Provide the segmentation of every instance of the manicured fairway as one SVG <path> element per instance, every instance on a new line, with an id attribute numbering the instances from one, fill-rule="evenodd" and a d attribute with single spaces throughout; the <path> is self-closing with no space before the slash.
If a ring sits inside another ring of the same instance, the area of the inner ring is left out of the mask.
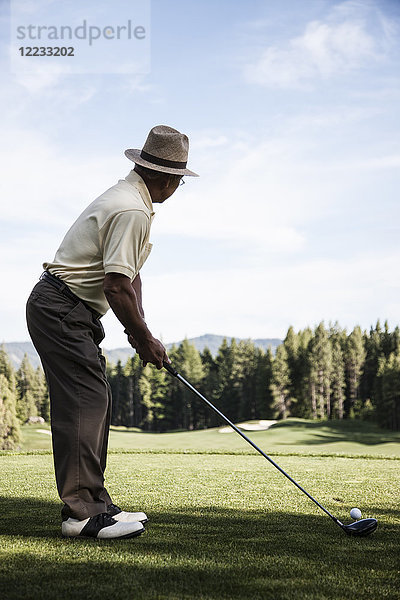
<path id="1" fill-rule="evenodd" d="M 276 454 L 327 454 L 400 456 L 400 433 L 381 429 L 373 424 L 351 420 L 345 421 L 326 421 L 322 422 L 291 418 L 277 423 L 266 431 L 246 432 L 264 451 Z M 109 449 L 123 449 L 141 451 L 150 451 L 225 452 L 255 453 L 236 433 L 220 433 L 218 428 L 200 431 L 158 434 L 154 433 L 144 433 L 137 429 L 129 429 L 121 427 L 111 427 Z M 48 425 L 36 425 L 22 427 L 23 439 L 22 450 L 51 449 L 50 429 Z"/>
<path id="2" fill-rule="evenodd" d="M 324 456 L 281 456 L 278 462 L 338 517 L 349 523 L 349 508 L 359 506 L 365 515 L 379 518 L 379 528 L 371 537 L 358 539 L 347 538 L 339 528 L 279 473 L 258 455 L 200 454 L 174 454 L 170 453 L 114 453 L 109 456 L 108 487 L 115 501 L 132 510 L 145 510 L 150 518 L 145 534 L 138 539 L 104 542 L 60 538 L 59 503 L 55 490 L 51 455 L 0 455 L 0 597 L 6 599 L 86 598 L 195 600 L 244 599 L 259 600 L 398 599 L 400 582 L 399 565 L 400 514 L 399 509 L 399 459 L 336 458 Z"/>

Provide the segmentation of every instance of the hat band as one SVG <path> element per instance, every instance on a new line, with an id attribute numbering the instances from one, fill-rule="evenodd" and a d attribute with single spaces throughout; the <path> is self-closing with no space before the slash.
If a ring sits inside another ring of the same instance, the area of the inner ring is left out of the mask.
<path id="1" fill-rule="evenodd" d="M 160 158 L 150 154 L 142 150 L 140 156 L 145 160 L 154 164 L 161 166 L 173 168 L 178 169 L 186 169 L 187 162 L 172 161 Z"/>

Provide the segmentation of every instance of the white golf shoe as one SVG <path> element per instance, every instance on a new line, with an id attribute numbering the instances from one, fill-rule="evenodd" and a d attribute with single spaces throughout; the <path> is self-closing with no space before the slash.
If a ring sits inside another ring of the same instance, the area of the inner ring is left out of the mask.
<path id="1" fill-rule="evenodd" d="M 130 512 L 124 511 L 114 504 L 107 505 L 107 513 L 114 519 L 120 522 L 133 522 L 138 521 L 143 524 L 148 522 L 148 516 L 143 512 Z"/>
<path id="2" fill-rule="evenodd" d="M 66 537 L 87 537 L 99 539 L 118 539 L 135 537 L 141 534 L 145 531 L 143 524 L 139 521 L 132 521 L 128 522 L 118 521 L 112 517 L 107 513 L 102 513 L 83 520 L 69 518 L 62 523 L 62 535 Z"/>

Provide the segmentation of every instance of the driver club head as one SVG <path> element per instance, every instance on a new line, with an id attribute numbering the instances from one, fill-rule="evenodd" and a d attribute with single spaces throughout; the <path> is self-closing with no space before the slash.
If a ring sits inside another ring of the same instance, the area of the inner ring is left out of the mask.
<path id="1" fill-rule="evenodd" d="M 366 536 L 372 533 L 376 530 L 378 524 L 377 519 L 373 518 L 369 518 L 365 519 L 362 519 L 354 522 L 354 523 L 347 525 L 342 525 L 343 530 L 345 531 L 347 535 L 354 536 Z"/>

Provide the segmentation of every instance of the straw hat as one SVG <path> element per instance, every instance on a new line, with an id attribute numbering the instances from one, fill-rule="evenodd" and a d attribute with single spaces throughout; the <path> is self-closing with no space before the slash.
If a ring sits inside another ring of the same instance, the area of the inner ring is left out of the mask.
<path id="1" fill-rule="evenodd" d="M 188 156 L 189 141 L 187 136 L 172 128 L 164 125 L 158 125 L 151 129 L 142 150 L 136 149 L 128 149 L 124 151 L 127 158 L 140 165 L 160 172 L 197 177 L 198 175 L 186 168 Z"/>

